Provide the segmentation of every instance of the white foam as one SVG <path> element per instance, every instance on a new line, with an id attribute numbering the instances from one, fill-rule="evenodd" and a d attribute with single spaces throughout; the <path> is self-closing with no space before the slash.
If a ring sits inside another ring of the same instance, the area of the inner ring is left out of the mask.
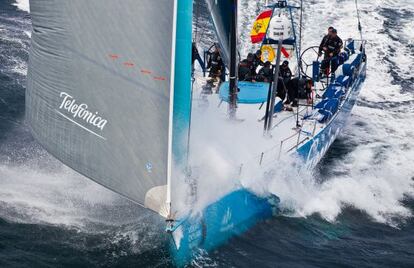
<path id="1" fill-rule="evenodd" d="M 0 211 L 1 217 L 13 221 L 33 223 L 43 223 L 81 227 L 87 223 L 85 219 L 92 220 L 88 210 L 94 207 L 101 205 L 110 204 L 119 198 L 118 196 L 98 185 L 93 183 L 65 167 L 61 166 L 55 171 L 43 170 L 37 166 L 27 165 L 21 165 L 15 166 L 2 164 L 0 167 L 0 202 L 4 203 Z"/>
<path id="2" fill-rule="evenodd" d="M 29 0 L 16 0 L 16 3 L 14 5 L 18 7 L 21 10 L 28 12 L 30 12 L 30 5 Z"/>

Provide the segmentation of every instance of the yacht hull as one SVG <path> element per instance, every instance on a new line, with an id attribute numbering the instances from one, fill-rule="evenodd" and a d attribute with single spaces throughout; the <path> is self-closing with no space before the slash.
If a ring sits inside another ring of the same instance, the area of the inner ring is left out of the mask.
<path id="1" fill-rule="evenodd" d="M 173 254 L 177 265 L 182 266 L 195 257 L 202 251 L 210 251 L 222 245 L 235 236 L 242 234 L 258 223 L 277 215 L 279 199 L 275 196 L 267 198 L 259 197 L 245 189 L 239 189 L 223 197 L 203 210 L 200 216 L 189 217 L 175 223 L 175 226 L 168 230 L 172 236 L 172 241 L 171 245 Z M 357 100 L 362 84 L 366 77 L 366 61 L 361 63 L 355 76 L 354 80 L 348 89 L 349 93 L 343 101 L 343 104 L 321 131 L 303 143 L 293 152 L 300 156 L 304 161 L 306 167 L 310 169 L 316 165 L 325 154 L 345 125 Z"/>
<path id="2" fill-rule="evenodd" d="M 265 198 L 259 197 L 244 189 L 240 189 L 229 194 L 204 209 L 200 215 L 196 215 L 175 223 L 175 226 L 170 230 L 172 238 L 171 241 L 171 247 L 175 261 L 178 266 L 183 266 L 192 259 L 196 258 L 199 253 L 210 251 L 224 244 L 233 237 L 242 234 L 259 222 L 276 215 L 279 201 L 277 197 L 273 196 Z"/>
<path id="3" fill-rule="evenodd" d="M 321 131 L 311 139 L 297 149 L 297 153 L 304 159 L 307 167 L 310 168 L 314 167 L 320 161 L 346 124 L 347 121 L 356 102 L 361 89 L 361 86 L 366 77 L 366 62 L 362 62 L 359 73 L 352 85 L 349 89 L 350 93 L 340 109 L 336 113 L 331 121 L 327 123 L 323 130 Z"/>

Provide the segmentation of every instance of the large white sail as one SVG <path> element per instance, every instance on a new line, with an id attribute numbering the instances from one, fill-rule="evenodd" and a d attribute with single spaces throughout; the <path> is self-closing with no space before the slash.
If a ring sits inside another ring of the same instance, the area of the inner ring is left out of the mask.
<path id="1" fill-rule="evenodd" d="M 32 46 L 30 56 L 26 102 L 27 110 L 27 119 L 35 137 L 48 151 L 67 165 L 102 185 L 124 196 L 165 216 L 168 212 L 167 199 L 171 171 L 174 131 L 173 127 L 174 93 L 174 81 L 187 79 L 189 84 L 191 54 L 191 24 L 182 26 L 180 31 L 185 30 L 185 34 L 177 32 L 177 8 L 193 10 L 191 0 L 72 0 L 68 1 L 48 0 L 31 0 L 31 12 L 33 24 Z M 179 58 L 182 68 L 189 68 L 188 72 L 178 72 L 182 77 L 175 77 L 176 36 L 187 36 L 190 28 L 187 58 Z M 180 88 L 182 103 L 189 101 L 189 90 Z M 184 114 L 189 112 L 177 104 L 177 110 Z"/>

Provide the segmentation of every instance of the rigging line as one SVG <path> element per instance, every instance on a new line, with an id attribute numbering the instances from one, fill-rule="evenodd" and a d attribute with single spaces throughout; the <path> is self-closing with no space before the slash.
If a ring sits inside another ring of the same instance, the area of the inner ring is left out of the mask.
<path id="1" fill-rule="evenodd" d="M 302 55 L 302 40 L 303 32 L 302 34 L 303 20 L 303 0 L 301 0 L 300 5 L 300 17 L 299 34 L 299 55 Z M 299 62 L 300 66 L 302 64 L 301 61 Z M 299 71 L 299 76 L 300 78 L 301 74 Z"/>
<path id="2" fill-rule="evenodd" d="M 201 3 L 194 1 L 195 6 L 196 4 L 195 13 L 196 18 L 195 23 L 195 33 L 194 42 L 199 43 L 201 43 L 201 41 L 204 36 L 207 27 L 200 27 L 200 25 L 202 21 L 200 18 L 200 13 L 201 6 L 200 8 Z"/>
<path id="3" fill-rule="evenodd" d="M 362 26 L 360 20 L 360 14 L 358 6 L 358 0 L 355 0 L 355 3 L 357 15 L 358 25 L 358 29 L 360 33 L 360 37 L 362 41 L 363 39 L 362 30 Z"/>
<path id="4" fill-rule="evenodd" d="M 195 29 L 193 41 L 197 43 L 198 36 L 199 20 L 199 2 L 198 4 L 196 0 L 194 3 L 196 5 L 195 14 Z"/>
<path id="5" fill-rule="evenodd" d="M 200 5 L 201 5 L 198 1 L 194 1 L 194 3 L 196 6 L 194 16 L 195 14 L 195 34 L 194 39 L 193 39 L 196 44 L 200 44 L 203 39 L 207 27 L 200 27 L 201 22 L 202 24 L 202 19 L 200 19 L 200 9 L 201 9 Z"/>

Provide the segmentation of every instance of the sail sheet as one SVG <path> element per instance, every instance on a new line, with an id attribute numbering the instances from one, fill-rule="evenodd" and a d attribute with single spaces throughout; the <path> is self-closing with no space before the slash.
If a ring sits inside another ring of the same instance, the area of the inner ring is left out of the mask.
<path id="1" fill-rule="evenodd" d="M 175 76 L 174 67 L 181 59 L 175 60 L 176 37 L 182 33 L 176 25 L 178 8 L 184 8 L 192 1 L 184 0 L 72 0 L 68 1 L 46 0 L 31 0 L 31 13 L 33 25 L 32 44 L 30 55 L 26 101 L 27 119 L 35 138 L 53 155 L 70 167 L 100 184 L 140 204 L 165 215 L 169 211 L 165 205 L 171 173 L 172 138 L 173 134 L 174 81 L 191 78 Z M 184 25 L 184 29 L 191 29 L 191 25 Z M 182 1 L 182 6 L 176 4 Z"/>

